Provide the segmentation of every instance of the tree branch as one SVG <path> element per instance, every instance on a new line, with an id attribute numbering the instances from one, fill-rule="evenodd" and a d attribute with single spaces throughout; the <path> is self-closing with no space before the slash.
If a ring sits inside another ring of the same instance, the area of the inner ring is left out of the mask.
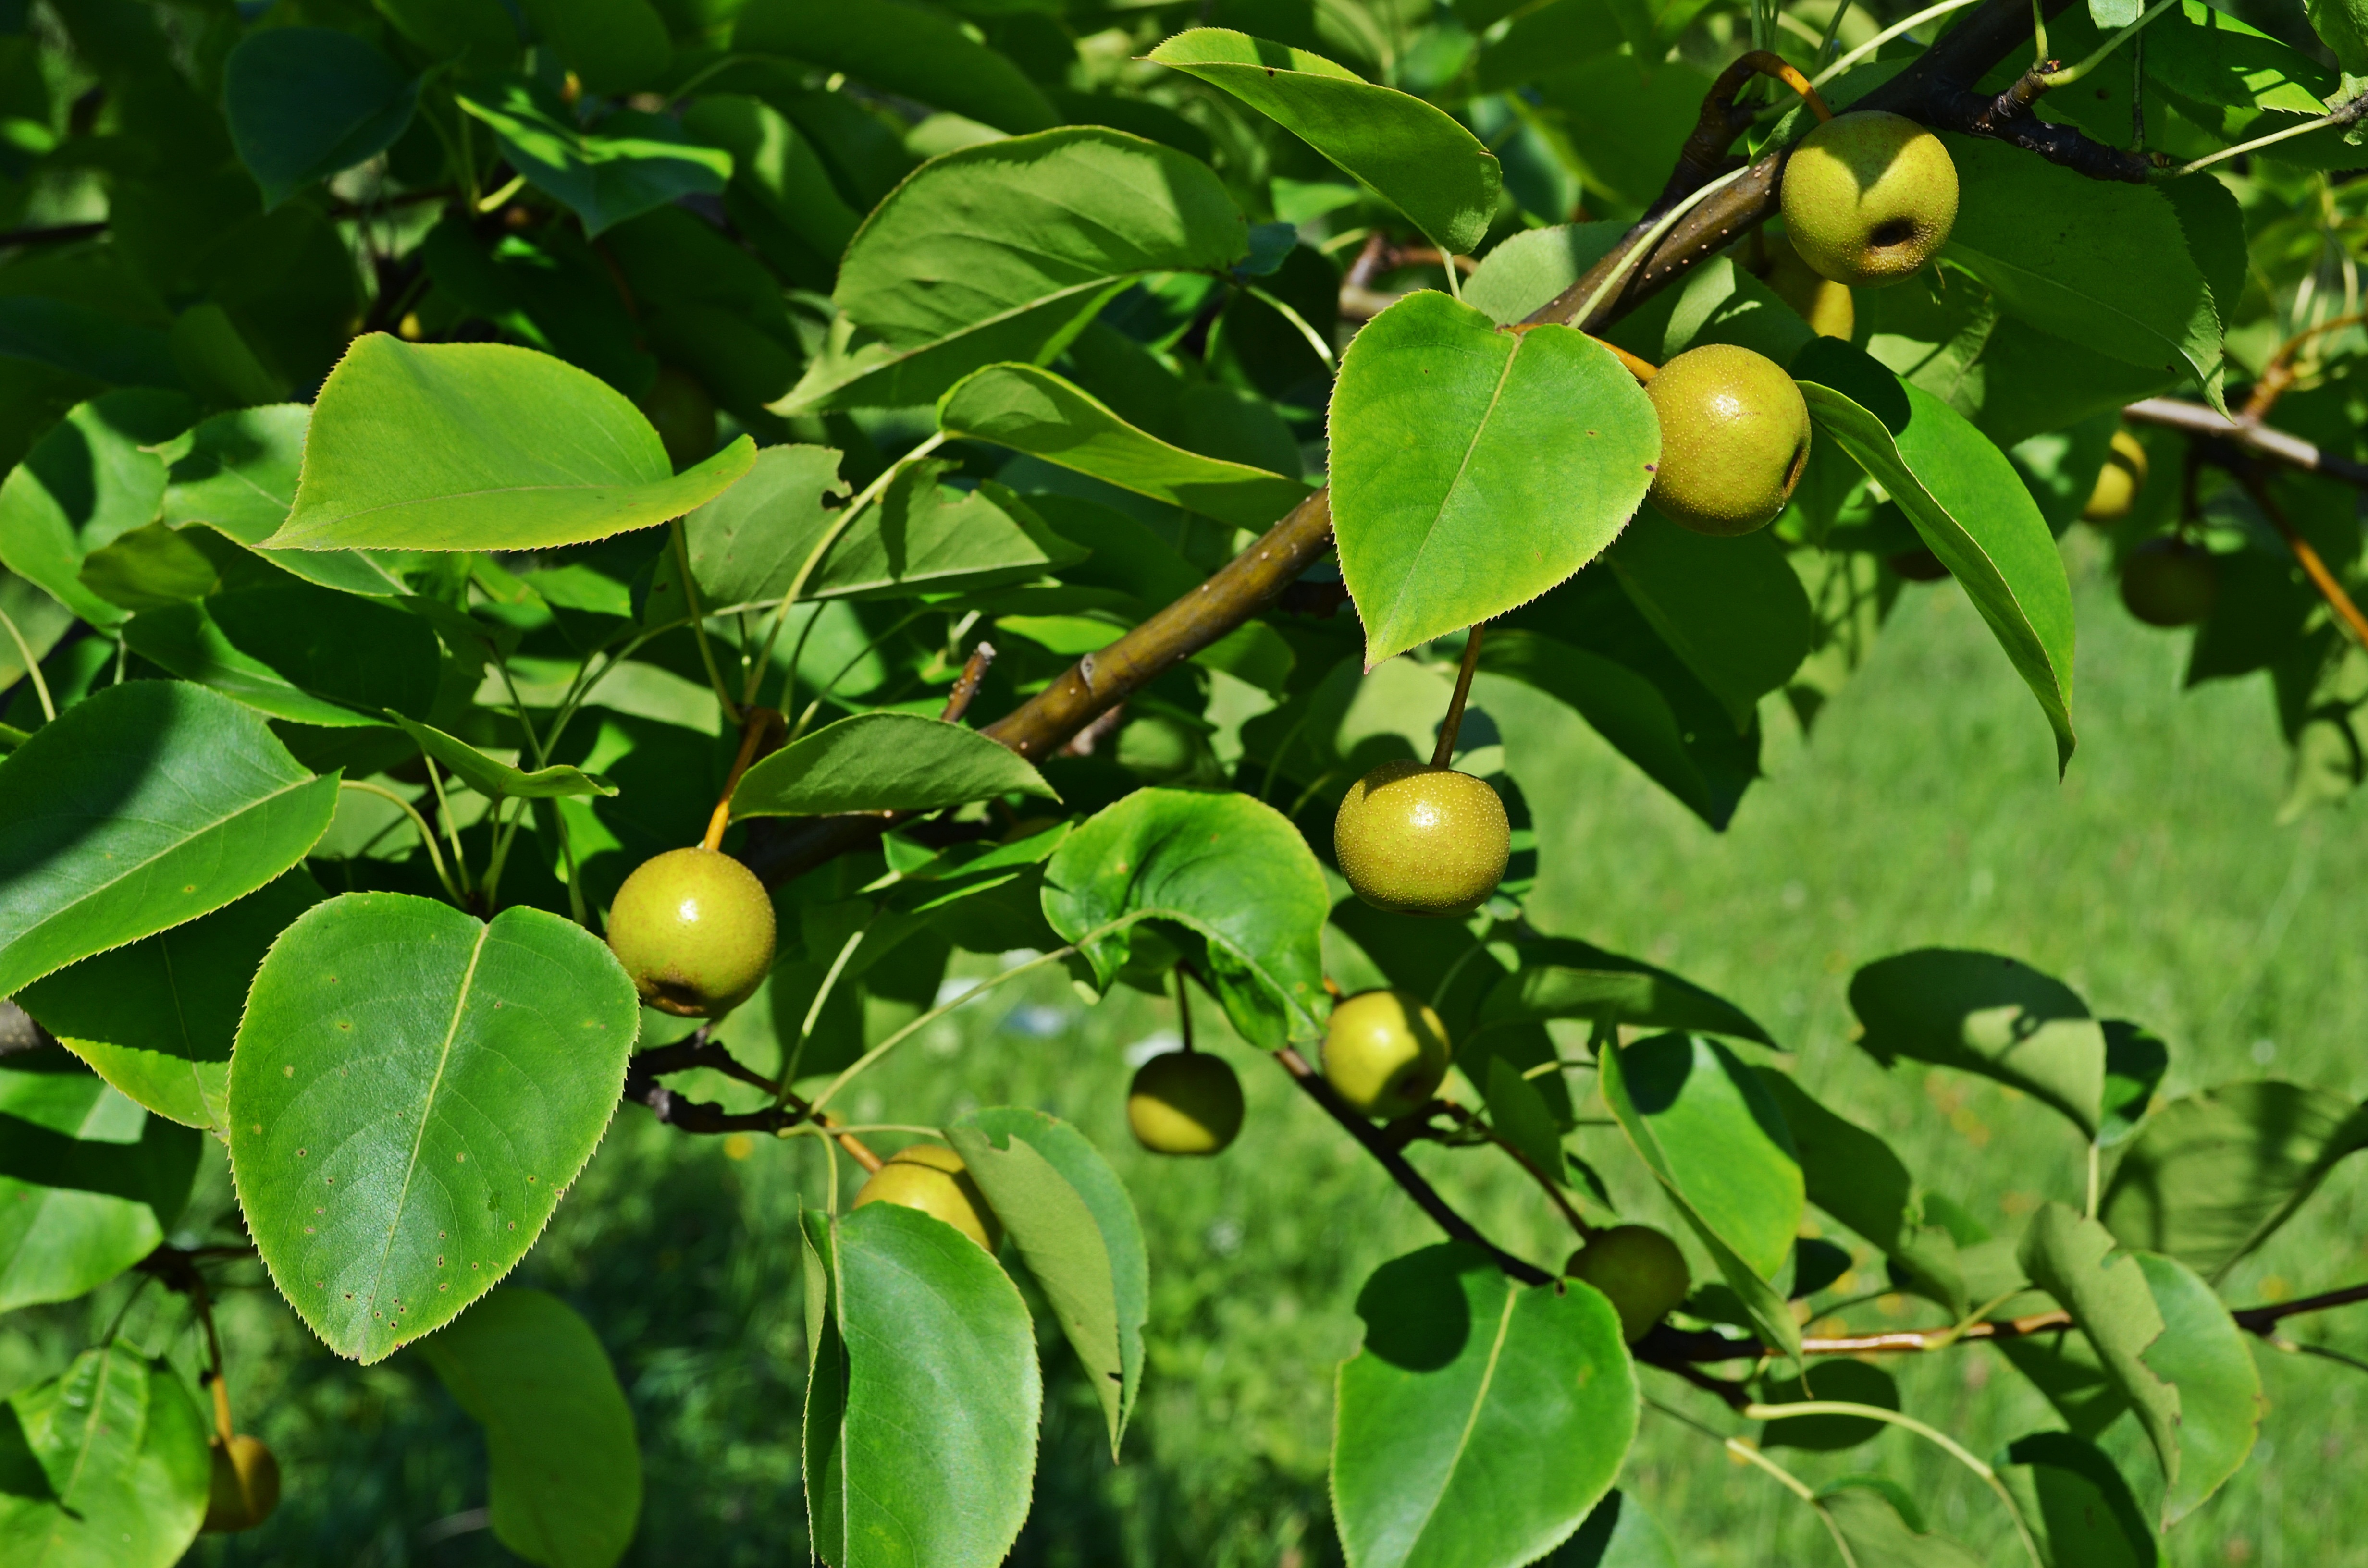
<path id="1" fill-rule="evenodd" d="M 814 1119 L 812 1108 L 804 1099 L 737 1061 L 725 1047 L 710 1040 L 705 1026 L 682 1041 L 638 1053 L 630 1059 L 622 1099 L 647 1107 L 659 1121 L 693 1134 L 712 1135 L 743 1132 L 777 1135 Z M 677 1094 L 658 1081 L 663 1076 L 704 1067 L 781 1097 L 782 1104 L 757 1111 L 733 1113 L 715 1104 L 691 1100 Z M 884 1162 L 855 1135 L 839 1132 L 836 1140 L 866 1171 L 877 1171 Z M 833 1119 L 826 1112 L 819 1119 L 824 1128 L 833 1126 Z"/>
<path id="2" fill-rule="evenodd" d="M 2131 422 L 2177 430 L 2186 435 L 2227 440 L 2252 455 L 2368 489 L 2368 465 L 2322 450 L 2316 444 L 2249 418 L 2230 418 L 2204 405 L 2169 398 L 2151 398 L 2125 406 L 2122 416 Z"/>

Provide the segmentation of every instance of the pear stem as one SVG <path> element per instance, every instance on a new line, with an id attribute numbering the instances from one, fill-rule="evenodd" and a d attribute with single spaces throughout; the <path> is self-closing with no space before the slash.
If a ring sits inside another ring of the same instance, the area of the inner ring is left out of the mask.
<path id="1" fill-rule="evenodd" d="M 1436 744 L 1431 763 L 1432 768 L 1444 768 L 1452 758 L 1463 716 L 1476 667 L 1485 627 L 1483 623 L 1471 626 L 1464 648 L 1456 685 Z"/>
<path id="2" fill-rule="evenodd" d="M 1185 965 L 1178 964 L 1173 972 L 1178 1015 L 1179 1033 L 1182 1051 L 1190 1054 L 1195 1051 L 1194 1029 L 1189 997 Z"/>
<path id="3" fill-rule="evenodd" d="M 773 709 L 751 706 L 744 711 L 742 742 L 700 846 L 708 851 L 719 850 L 723 835 L 731 821 L 730 806 L 739 783 L 765 737 L 784 725 L 784 714 Z"/>

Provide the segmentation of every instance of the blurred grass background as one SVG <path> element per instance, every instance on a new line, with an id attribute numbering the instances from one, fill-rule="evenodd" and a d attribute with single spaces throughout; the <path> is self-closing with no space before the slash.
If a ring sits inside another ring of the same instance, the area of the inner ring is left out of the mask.
<path id="1" fill-rule="evenodd" d="M 1517 686 L 1484 678 L 1477 699 L 1496 719 L 1541 835 L 1533 923 L 1675 968 L 1750 1009 L 1782 1039 L 1806 1086 L 1888 1138 L 1923 1179 L 2003 1231 L 2044 1198 L 2078 1199 L 2077 1145 L 2058 1118 L 1984 1082 L 1912 1066 L 1887 1074 L 1854 1048 L 1844 987 L 1855 966 L 1911 946 L 1975 946 L 2016 955 L 2072 983 L 2100 1015 L 2137 1018 L 2172 1044 L 2167 1096 L 2239 1076 L 2280 1075 L 2359 1095 L 2368 1020 L 2368 843 L 2352 811 L 2276 824 L 2286 760 L 2260 679 L 2180 691 L 2186 638 L 2139 628 L 2120 610 L 2091 537 L 2067 540 L 2079 619 L 2078 756 L 2059 786 L 2044 722 L 1954 585 L 1909 590 L 1870 661 L 1804 736 L 1771 704 L 1767 773 L 1721 836 L 1656 790 L 1573 719 Z M 924 1032 L 851 1095 L 855 1118 L 938 1121 L 984 1103 L 1033 1104 L 1078 1122 L 1127 1177 L 1151 1240 L 1154 1294 L 1144 1394 L 1120 1467 L 1110 1462 L 1098 1407 L 1056 1333 L 1043 1341 L 1048 1401 L 1035 1513 L 1012 1560 L 1020 1564 L 1321 1564 L 1338 1561 L 1324 1482 L 1334 1366 L 1357 1345 L 1354 1293 L 1372 1267 L 1437 1238 L 1416 1209 L 1309 1103 L 1201 1008 L 1205 1040 L 1236 1059 L 1251 1104 L 1243 1141 L 1215 1162 L 1161 1163 L 1134 1150 L 1121 1111 L 1129 1064 L 1173 1028 L 1172 1004 L 1123 990 L 1091 1010 L 1051 975 L 1011 986 Z M 796 1435 L 804 1356 L 793 1209 L 824 1188 L 817 1148 L 677 1135 L 629 1108 L 518 1280 L 564 1293 L 606 1341 L 638 1415 L 649 1488 L 633 1562 L 752 1565 L 804 1560 Z M 483 1527 L 483 1442 L 416 1355 L 359 1370 L 314 1344 L 256 1274 L 224 1307 L 239 1408 L 281 1455 L 288 1499 L 265 1530 L 201 1541 L 191 1561 L 212 1564 L 469 1565 L 510 1561 Z M 2351 1462 L 2368 1378 L 2338 1365 L 2257 1349 L 2272 1407 L 2252 1462 L 2169 1542 L 2176 1564 L 2368 1565 Z M 1623 1480 L 1667 1526 L 1689 1567 L 1838 1562 L 1817 1522 L 1782 1490 L 1679 1422 L 1648 1411 Z M 2228 1283 L 2240 1304 L 2368 1278 L 2368 1189 L 2356 1161 Z M 1892 1358 L 1908 1409 L 1985 1454 L 2054 1418 L 1994 1351 Z M 1999 1565 L 2021 1561 L 1994 1498 L 1938 1452 L 1895 1430 L 1848 1454 L 1783 1456 L 1812 1483 L 1860 1470 L 1895 1476 L 1924 1499 L 1929 1520 Z M 1531 1187 L 1485 1151 L 1415 1151 L 1447 1193 L 1503 1244 L 1551 1264 L 1570 1243 Z M 0 1388 L 48 1374 L 113 1314 L 120 1289 L 84 1306 L 18 1315 L 0 1329 Z M 1574 1145 L 1609 1176 L 1623 1210 L 1677 1230 L 1611 1130 L 1587 1128 Z M 2368 1355 L 2368 1311 L 2294 1322 L 2296 1335 Z M 1646 1392 L 1724 1431 L 1736 1428 L 1714 1402 L 1648 1369 Z M 144 1302 L 131 1327 L 162 1344 L 184 1320 Z M 1930 1308 L 1868 1305 L 1854 1323 L 1923 1323 Z M 228 1200 L 218 1161 L 199 1202 Z M 1335 972 L 1354 985 L 1362 960 L 1342 951 Z"/>

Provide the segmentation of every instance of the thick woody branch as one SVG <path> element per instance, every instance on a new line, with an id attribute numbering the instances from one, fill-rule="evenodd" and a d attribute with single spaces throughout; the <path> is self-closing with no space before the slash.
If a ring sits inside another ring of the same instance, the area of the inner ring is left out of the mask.
<path id="1" fill-rule="evenodd" d="M 2131 422 L 2177 430 L 2187 435 L 2230 441 L 2249 454 L 2368 489 L 2368 465 L 2325 451 L 2309 441 L 2248 418 L 2231 418 L 2203 405 L 2169 398 L 2152 398 L 2125 406 L 2122 415 Z"/>
<path id="2" fill-rule="evenodd" d="M 659 1121 L 693 1134 L 717 1135 L 742 1132 L 776 1135 L 814 1119 L 811 1107 L 801 1097 L 737 1061 L 725 1047 L 708 1039 L 704 1028 L 682 1041 L 638 1053 L 630 1059 L 622 1099 L 647 1107 Z M 664 1076 L 704 1067 L 780 1096 L 781 1104 L 757 1111 L 734 1113 L 710 1102 L 694 1101 L 676 1093 L 659 1081 Z M 851 1134 L 840 1133 L 836 1138 L 843 1149 L 867 1170 L 878 1171 L 882 1162 L 867 1145 Z M 832 1120 L 826 1112 L 820 1120 L 827 1128 Z"/>

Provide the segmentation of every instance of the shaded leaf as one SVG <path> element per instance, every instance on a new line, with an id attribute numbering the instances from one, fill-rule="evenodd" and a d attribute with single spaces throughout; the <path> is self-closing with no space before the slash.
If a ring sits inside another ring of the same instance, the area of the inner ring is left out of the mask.
<path id="1" fill-rule="evenodd" d="M 2109 1458 L 2092 1444 L 2070 1433 L 2047 1431 L 2020 1437 L 2002 1450 L 1995 1465 L 2040 1546 L 2047 1568 L 2157 1568 L 2163 1560 L 2161 1547 L 2124 1480 Z"/>
<path id="2" fill-rule="evenodd" d="M 195 1538 L 205 1511 L 211 1475 L 205 1422 L 176 1375 L 164 1363 L 151 1363 L 120 1344 L 84 1351 L 57 1377 L 19 1389 L 0 1406 L 0 1558 L 46 1568 L 166 1568 L 179 1560 Z"/>
<path id="3" fill-rule="evenodd" d="M 165 464 L 142 448 L 165 440 L 188 425 L 194 410 L 184 396 L 174 392 L 135 389 L 110 392 L 74 406 L 0 483 L 0 563 L 43 588 L 85 620 L 109 631 L 123 622 L 124 612 L 79 582 L 83 560 L 92 551 L 154 518 L 165 483 Z"/>
<path id="4" fill-rule="evenodd" d="M 1514 944 L 1520 966 L 1488 991 L 1476 1019 L 1481 1028 L 1556 1018 L 1582 1018 L 1611 1025 L 1705 1031 L 1775 1045 L 1771 1036 L 1740 1009 L 1675 974 L 1568 937 L 1527 938 Z"/>
<path id="5" fill-rule="evenodd" d="M 1833 1483 L 1819 1494 L 1818 1504 L 1862 1568 L 1977 1568 L 1982 1561 L 1952 1540 L 1928 1531 L 1904 1488 L 1876 1476 L 1851 1476 Z"/>
<path id="6" fill-rule="evenodd" d="M 419 84 L 365 40 L 353 34 L 322 28 L 283 27 L 248 33 L 232 49 L 222 68 L 224 117 L 238 155 L 261 187 L 267 211 L 303 187 L 365 161 L 394 143 L 412 122 Z"/>
<path id="7" fill-rule="evenodd" d="M 925 811 L 1016 792 L 1059 800 L 1036 768 L 1017 753 L 962 725 L 915 714 L 873 711 L 843 719 L 774 753 L 747 769 L 733 795 L 733 816 L 816 815 L 860 811 Z"/>
<path id="8" fill-rule="evenodd" d="M 1543 1568 L 1680 1568 L 1677 1550 L 1660 1525 L 1632 1494 L 1614 1488 L 1599 1502 L 1577 1532 L 1565 1543 L 1540 1561 Z"/>
<path id="9" fill-rule="evenodd" d="M 587 93 L 608 97 L 655 85 L 665 76 L 672 53 L 666 21 L 647 0 L 524 0 L 524 8 L 538 36 L 580 80 Z"/>
<path id="10" fill-rule="evenodd" d="M 740 13 L 733 38 L 741 51 L 785 55 L 1014 134 L 1049 129 L 1062 119 L 1040 89 L 1008 58 L 980 43 L 951 18 L 878 0 L 753 0 Z"/>
<path id="11" fill-rule="evenodd" d="M 1739 728 L 1748 723 L 1759 698 L 1784 686 L 1811 649 L 1812 611 L 1804 588 L 1774 538 L 1765 530 L 1733 539 L 1715 539 L 1679 528 L 1648 506 L 1625 528 L 1606 552 L 1606 560 L 1639 611 L 1695 676 L 1725 705 Z"/>
<path id="12" fill-rule="evenodd" d="M 2099 1143 L 2105 1148 L 2119 1145 L 2138 1130 L 2150 1109 L 2152 1098 L 2168 1070 L 2169 1055 L 2167 1043 L 2143 1027 L 2124 1020 L 2106 1020 L 2102 1026 L 2107 1045 Z"/>
<path id="13" fill-rule="evenodd" d="M 733 169 L 730 153 L 691 142 L 675 121 L 666 116 L 628 110 L 613 110 L 592 130 L 579 129 L 568 116 L 543 104 L 523 85 L 504 84 L 497 96 L 480 97 L 466 91 L 454 95 L 461 108 L 493 130 L 504 158 L 533 185 L 577 212 L 590 237 L 625 220 L 689 194 L 721 194 Z"/>
<path id="14" fill-rule="evenodd" d="M 1864 966 L 1852 976 L 1849 1000 L 1864 1030 L 1858 1043 L 1887 1067 L 1903 1057 L 1983 1074 L 2032 1094 L 2073 1120 L 2084 1135 L 2093 1137 L 2099 1126 L 2105 1067 L 2105 1034 L 2078 995 L 2061 983 L 2011 959 L 1987 953 L 1934 949 L 1901 954 Z"/>
<path id="15" fill-rule="evenodd" d="M 553 765 L 529 772 L 488 756 L 449 734 L 398 714 L 390 714 L 427 756 L 446 766 L 464 783 L 492 800 L 514 798 L 538 800 L 586 795 L 614 796 L 617 787 L 571 766 Z"/>
<path id="16" fill-rule="evenodd" d="M 1781 1405 L 1815 1400 L 1857 1403 L 1895 1411 L 1901 1409 L 1896 1380 L 1881 1367 L 1840 1358 L 1817 1358 L 1804 1364 L 1804 1375 L 1770 1382 L 1761 1396 L 1761 1403 Z M 1775 1418 L 1764 1424 L 1760 1441 L 1765 1448 L 1790 1448 L 1805 1451 L 1834 1452 L 1856 1448 L 1880 1436 L 1887 1424 L 1873 1417 L 1830 1415 Z"/>

